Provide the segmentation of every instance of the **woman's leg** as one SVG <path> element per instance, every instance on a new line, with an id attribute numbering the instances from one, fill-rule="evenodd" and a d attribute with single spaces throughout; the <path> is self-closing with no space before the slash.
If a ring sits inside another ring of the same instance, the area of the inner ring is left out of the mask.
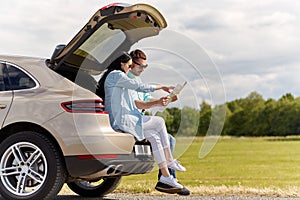
<path id="1" fill-rule="evenodd" d="M 152 130 L 144 130 L 144 133 L 145 137 L 151 144 L 153 155 L 157 164 L 158 164 L 160 168 L 164 166 L 164 164 L 167 165 L 166 158 L 164 152 L 164 151 L 160 138 L 156 132 Z"/>
<path id="2" fill-rule="evenodd" d="M 165 122 L 163 118 L 156 116 L 143 116 L 143 129 L 146 140 L 147 138 L 150 142 L 152 147 L 154 157 L 158 165 L 160 166 L 160 163 L 165 164 L 162 162 L 167 162 L 167 167 L 165 168 L 170 168 L 181 171 L 185 171 L 186 169 L 182 166 L 175 160 L 173 158 L 170 148 L 170 143 L 169 138 L 165 124 Z"/>
<path id="3" fill-rule="evenodd" d="M 159 138 L 166 160 L 169 162 L 173 160 L 173 157 L 170 148 L 170 144 L 169 135 L 168 135 L 164 119 L 160 117 L 156 116 L 143 116 L 143 127 L 144 133 L 145 135 L 145 130 L 150 130 L 153 132 L 149 135 L 151 135 L 155 133 Z M 147 139 L 146 135 L 145 136 Z"/>
<path id="4" fill-rule="evenodd" d="M 152 150 L 155 160 L 158 165 L 160 170 L 161 170 L 162 175 L 159 180 L 158 184 L 161 183 L 166 184 L 172 187 L 173 188 L 168 188 L 167 191 L 171 191 L 175 193 L 180 192 L 183 187 L 182 185 L 178 183 L 174 177 L 170 175 L 168 168 L 168 166 L 164 153 L 164 151 L 161 140 L 160 139 L 159 134 L 152 130 L 144 130 L 144 134 L 147 140 L 148 139 L 149 140 L 151 144 Z M 175 191 L 172 190 L 175 189 Z M 157 185 L 156 188 L 158 187 Z"/>

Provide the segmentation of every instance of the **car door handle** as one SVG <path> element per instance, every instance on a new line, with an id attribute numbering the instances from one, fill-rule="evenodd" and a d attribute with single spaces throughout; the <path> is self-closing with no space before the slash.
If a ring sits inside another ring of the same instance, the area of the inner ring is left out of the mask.
<path id="1" fill-rule="evenodd" d="M 8 106 L 7 105 L 3 104 L 0 104 L 0 109 L 4 109 Z"/>

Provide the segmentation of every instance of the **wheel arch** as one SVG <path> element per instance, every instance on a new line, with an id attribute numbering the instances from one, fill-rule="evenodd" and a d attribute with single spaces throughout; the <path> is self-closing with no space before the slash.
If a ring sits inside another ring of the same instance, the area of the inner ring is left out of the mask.
<path id="1" fill-rule="evenodd" d="M 64 157 L 63 152 L 56 138 L 47 130 L 39 125 L 33 123 L 27 122 L 18 122 L 16 123 L 10 124 L 6 126 L 0 130 L 0 143 L 8 137 L 15 133 L 17 133 L 23 131 L 33 131 L 37 132 L 42 133 L 50 140 L 58 151 L 62 159 L 64 167 L 66 167 L 66 165 Z"/>

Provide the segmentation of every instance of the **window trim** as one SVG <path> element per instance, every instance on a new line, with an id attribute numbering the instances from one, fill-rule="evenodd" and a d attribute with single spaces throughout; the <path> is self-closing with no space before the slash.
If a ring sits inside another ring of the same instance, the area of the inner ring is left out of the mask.
<path id="1" fill-rule="evenodd" d="M 9 65 L 18 69 L 24 73 L 30 78 L 34 81 L 35 85 L 35 86 L 30 88 L 24 89 L 20 89 L 14 90 L 10 88 L 9 89 L 8 91 L 15 91 L 13 92 L 26 91 L 36 89 L 41 86 L 40 85 L 40 84 L 34 76 L 33 76 L 27 71 L 21 67 L 13 63 L 5 61 L 4 63 L 5 63 L 6 70 L 8 70 L 7 65 Z M 10 84 L 9 87 L 11 86 Z"/>

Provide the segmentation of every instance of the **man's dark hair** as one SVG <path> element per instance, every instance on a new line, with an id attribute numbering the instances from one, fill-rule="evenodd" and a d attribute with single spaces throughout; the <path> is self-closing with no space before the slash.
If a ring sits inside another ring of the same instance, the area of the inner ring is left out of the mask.
<path id="1" fill-rule="evenodd" d="M 138 61 L 136 60 L 141 59 L 146 60 L 147 58 L 146 59 L 146 54 L 141 50 L 139 49 L 137 49 L 132 51 L 131 50 L 130 55 L 133 61 Z"/>

